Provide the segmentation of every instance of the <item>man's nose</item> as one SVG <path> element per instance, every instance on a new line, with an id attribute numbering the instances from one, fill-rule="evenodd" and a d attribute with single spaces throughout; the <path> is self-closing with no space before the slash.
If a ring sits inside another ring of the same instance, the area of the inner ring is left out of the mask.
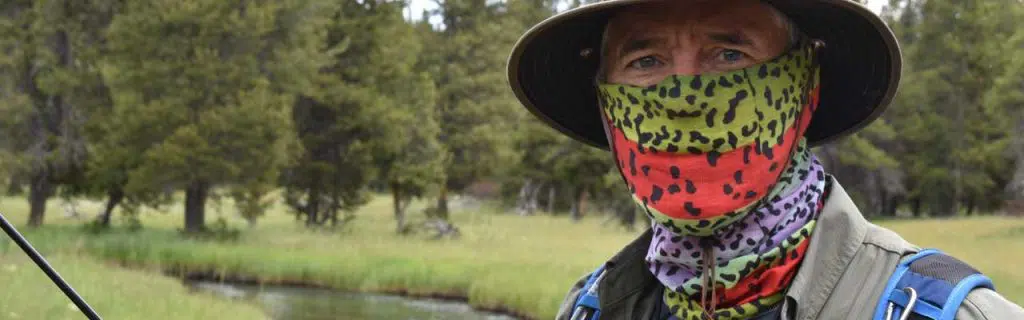
<path id="1" fill-rule="evenodd" d="M 700 55 L 699 50 L 695 49 L 691 46 L 684 47 L 673 49 L 671 70 L 673 74 L 680 75 L 689 75 L 687 76 L 697 75 L 703 73 L 704 71 L 700 62 Z"/>

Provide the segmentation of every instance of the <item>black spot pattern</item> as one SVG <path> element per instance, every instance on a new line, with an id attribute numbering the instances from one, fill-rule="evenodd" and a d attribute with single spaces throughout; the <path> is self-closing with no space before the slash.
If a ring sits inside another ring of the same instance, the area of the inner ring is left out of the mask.
<path id="1" fill-rule="evenodd" d="M 715 148 L 710 144 L 720 138 L 727 141 L 730 148 L 734 149 L 749 143 L 757 136 L 764 141 L 778 142 L 791 124 L 782 118 L 793 118 L 794 114 L 803 108 L 807 100 L 803 92 L 797 93 L 798 88 L 808 88 L 813 85 L 815 68 L 798 67 L 813 51 L 809 48 L 803 48 L 788 53 L 761 66 L 753 68 L 754 72 L 739 70 L 729 74 L 710 77 L 699 76 L 671 76 L 662 83 L 646 87 L 635 87 L 608 84 L 599 86 L 598 100 L 613 126 L 624 130 L 630 139 L 639 142 L 641 146 L 659 151 L 696 149 L 705 152 Z M 738 130 L 718 131 L 715 136 L 707 136 L 703 139 L 676 142 L 654 139 L 658 132 L 670 123 L 669 127 L 692 128 L 699 126 L 714 128 L 722 126 L 734 127 Z M 740 120 L 744 126 L 729 126 Z M 656 111 L 664 111 L 664 116 L 656 116 L 661 113 Z M 704 123 L 697 124 L 697 119 Z"/>

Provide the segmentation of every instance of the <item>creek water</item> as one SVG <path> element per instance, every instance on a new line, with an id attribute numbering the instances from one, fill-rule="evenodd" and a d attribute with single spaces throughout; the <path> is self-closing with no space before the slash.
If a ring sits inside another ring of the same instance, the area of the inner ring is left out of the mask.
<path id="1" fill-rule="evenodd" d="M 323 289 L 280 286 L 263 286 L 240 284 L 195 281 L 186 283 L 195 291 L 212 293 L 230 299 L 238 299 L 257 304 L 264 309 L 270 319 L 279 320 L 324 320 L 328 319 L 361 320 L 377 319 L 394 320 L 514 320 L 517 318 L 504 315 L 475 310 L 466 303 L 432 299 L 412 298 L 390 295 L 342 292 Z"/>

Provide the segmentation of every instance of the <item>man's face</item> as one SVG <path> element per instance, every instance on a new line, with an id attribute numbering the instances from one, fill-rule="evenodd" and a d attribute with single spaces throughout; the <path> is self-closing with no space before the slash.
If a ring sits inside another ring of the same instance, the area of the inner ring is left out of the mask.
<path id="1" fill-rule="evenodd" d="M 756 0 L 676 0 L 638 5 L 622 11 L 613 17 L 609 23 L 606 36 L 604 66 L 607 83 L 640 86 L 651 86 L 673 74 L 690 75 L 732 71 L 752 66 L 772 59 L 783 53 L 790 41 L 789 27 L 783 17 L 766 4 Z"/>

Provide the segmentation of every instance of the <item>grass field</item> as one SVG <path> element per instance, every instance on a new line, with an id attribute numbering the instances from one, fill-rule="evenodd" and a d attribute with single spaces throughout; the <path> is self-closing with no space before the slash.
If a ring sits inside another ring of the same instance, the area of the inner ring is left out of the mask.
<path id="1" fill-rule="evenodd" d="M 265 319 L 264 312 L 255 306 L 211 298 L 203 294 L 189 294 L 180 281 L 149 272 L 121 269 L 108 264 L 100 263 L 96 259 L 66 254 L 59 254 L 47 258 L 49 262 L 59 268 L 59 272 L 91 306 L 105 319 L 145 319 L 149 320 L 166 319 Z M 0 255 L 0 283 L 4 287 L 0 292 L 0 319 L 83 319 L 82 314 L 30 260 L 17 252 Z"/>
<path id="2" fill-rule="evenodd" d="M 129 285 L 109 286 L 121 272 L 171 286 L 158 270 L 173 269 L 255 277 L 268 282 L 298 282 L 349 290 L 406 291 L 415 294 L 442 294 L 467 297 L 472 306 L 494 309 L 509 309 L 533 318 L 551 319 L 570 283 L 608 257 L 637 235 L 593 218 L 574 224 L 563 217 L 498 215 L 486 208 L 458 210 L 452 216 L 464 235 L 459 240 L 428 241 L 424 236 L 396 237 L 388 199 L 379 198 L 361 210 L 348 228 L 338 232 L 311 232 L 296 223 L 293 218 L 277 207 L 250 230 L 226 203 L 220 215 L 211 208 L 207 221 L 223 216 L 233 226 L 245 229 L 236 243 L 217 243 L 183 240 L 175 233 L 182 220 L 181 206 L 164 208 L 163 212 L 145 212 L 142 217 L 145 229 L 135 233 L 119 230 L 87 238 L 80 230 L 81 221 L 64 218 L 55 200 L 47 218 L 47 227 L 27 233 L 30 240 L 45 252 L 60 255 L 54 264 L 62 273 L 83 272 L 70 279 L 77 288 L 111 287 L 105 292 L 82 290 L 87 298 L 105 307 L 100 311 L 130 315 L 140 309 L 133 305 L 103 304 L 102 299 L 145 296 Z M 988 217 L 955 220 L 891 221 L 882 223 L 920 245 L 940 248 L 963 259 L 993 277 L 999 290 L 1015 302 L 1024 303 L 1024 271 L 1016 266 L 1024 259 L 1024 219 Z M 36 281 L 22 280 L 15 284 L 40 292 L 49 292 L 55 299 L 37 301 L 41 310 L 67 309 L 67 302 L 59 299 L 59 292 L 37 271 Z M 27 210 L 24 199 L 0 199 L 0 211 L 22 226 Z M 153 285 L 165 299 L 190 299 L 183 289 L 169 289 Z M 107 266 L 98 261 L 123 263 L 147 267 L 151 271 L 127 271 Z M 209 306 L 191 311 L 217 313 L 227 309 L 214 299 L 203 299 Z M 82 202 L 79 211 L 92 214 L 99 211 L 99 204 Z M 0 295 L 0 310 L 7 310 L 2 305 L 16 300 Z M 415 205 L 409 215 L 420 216 Z"/>

